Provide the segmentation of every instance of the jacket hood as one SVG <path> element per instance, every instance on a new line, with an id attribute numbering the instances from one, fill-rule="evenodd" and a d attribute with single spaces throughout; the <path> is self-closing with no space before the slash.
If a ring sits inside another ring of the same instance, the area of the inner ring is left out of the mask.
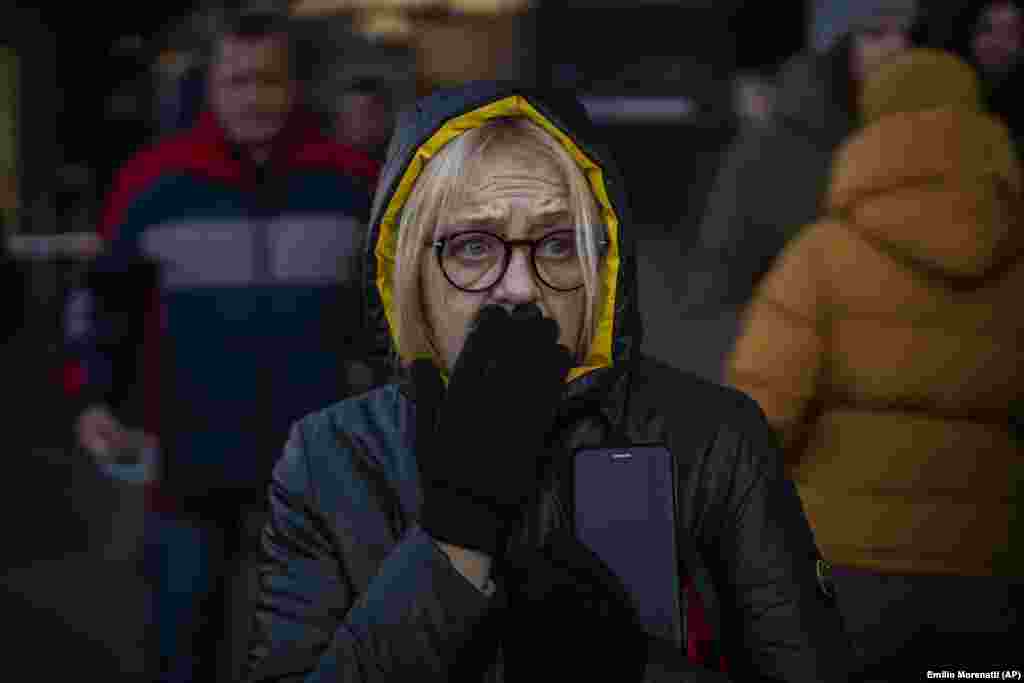
<path id="1" fill-rule="evenodd" d="M 868 125 L 887 115 L 903 112 L 916 112 L 945 107 L 978 113 L 984 111 L 979 80 L 974 70 L 965 62 L 956 56 L 944 51 L 925 48 L 913 48 L 893 57 L 874 70 L 863 86 L 859 105 L 861 122 Z"/>
<path id="2" fill-rule="evenodd" d="M 631 236 L 630 216 L 622 180 L 606 150 L 597 145 L 592 124 L 579 101 L 568 93 L 537 90 L 517 84 L 488 81 L 437 91 L 414 104 L 399 115 L 375 197 L 367 237 L 364 266 L 366 317 L 372 339 L 371 355 L 378 358 L 393 357 L 396 349 L 392 324 L 392 279 L 400 214 L 423 167 L 439 149 L 465 131 L 480 127 L 490 120 L 503 117 L 527 117 L 553 135 L 579 164 L 595 195 L 607 229 L 609 245 L 602 275 L 606 299 L 598 318 L 596 336 L 586 359 L 569 373 L 570 386 L 587 386 L 619 374 L 610 372 L 613 366 L 622 366 L 638 350 L 642 334 L 636 299 L 637 286 L 634 242 Z"/>
<path id="3" fill-rule="evenodd" d="M 826 207 L 862 235 L 920 271 L 933 273 L 949 279 L 985 278 L 1020 253 L 1019 219 L 1021 195 L 1020 169 L 1014 154 L 1007 128 L 994 117 L 955 106 L 912 112 L 898 112 L 885 115 L 853 137 L 837 152 Z"/>
<path id="4" fill-rule="evenodd" d="M 846 34 L 825 53 L 810 52 L 798 55 L 785 64 L 780 70 L 776 105 L 776 116 L 780 124 L 798 130 L 808 136 L 828 142 L 840 140 L 850 133 L 855 123 L 855 109 L 854 88 L 849 66 L 852 37 Z"/>

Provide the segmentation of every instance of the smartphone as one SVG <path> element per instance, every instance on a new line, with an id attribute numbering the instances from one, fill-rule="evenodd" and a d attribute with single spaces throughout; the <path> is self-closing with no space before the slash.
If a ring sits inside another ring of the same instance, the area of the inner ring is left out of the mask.
<path id="1" fill-rule="evenodd" d="M 575 453 L 572 496 L 574 524 L 577 537 L 605 562 L 622 580 L 633 599 L 642 623 L 649 634 L 681 646 L 683 625 L 680 602 L 674 492 L 674 464 L 669 450 L 664 445 L 643 445 L 624 448 L 584 449 Z"/>

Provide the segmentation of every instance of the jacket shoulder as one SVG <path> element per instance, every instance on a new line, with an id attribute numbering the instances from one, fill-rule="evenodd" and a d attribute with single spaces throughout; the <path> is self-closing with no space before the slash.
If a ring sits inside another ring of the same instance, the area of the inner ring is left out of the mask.
<path id="1" fill-rule="evenodd" d="M 186 166 L 184 161 L 193 153 L 193 146 L 187 132 L 157 142 L 144 148 L 120 167 L 114 179 L 111 191 L 106 198 L 103 216 L 98 230 L 101 236 L 109 240 L 115 238 L 128 209 L 136 199 L 144 194 L 166 175 L 180 172 Z"/>
<path id="2" fill-rule="evenodd" d="M 645 425 L 642 430 L 647 438 L 659 438 L 687 461 L 702 458 L 713 452 L 718 467 L 725 464 L 722 459 L 733 461 L 741 457 L 751 456 L 760 461 L 767 448 L 778 444 L 759 404 L 751 396 L 736 388 L 720 384 L 647 356 L 640 356 L 635 363 L 632 383 L 630 412 Z M 768 463 L 758 462 L 757 467 Z M 660 425 L 652 430 L 652 425 Z"/>
<path id="3" fill-rule="evenodd" d="M 689 371 L 680 369 L 651 356 L 640 354 L 634 364 L 633 396 L 645 404 L 656 403 L 661 409 L 684 410 L 690 414 L 715 415 L 722 419 L 746 415 L 752 410 L 756 413 L 759 409 L 755 401 L 747 394 L 733 387 L 717 383 Z"/>
<path id="4" fill-rule="evenodd" d="M 178 171 L 182 166 L 182 158 L 194 152 L 194 144 L 187 132 L 181 133 L 159 140 L 144 147 L 122 165 L 117 174 L 117 184 L 123 184 L 127 181 L 134 180 L 136 186 L 144 185 L 146 180 L 151 181 L 157 178 L 163 173 Z"/>
<path id="5" fill-rule="evenodd" d="M 332 507 L 342 502 L 339 498 L 355 503 L 364 497 L 381 498 L 381 485 L 400 496 L 403 508 L 414 509 L 417 482 L 415 460 L 405 441 L 411 436 L 406 427 L 405 402 L 396 385 L 384 385 L 361 395 L 345 399 L 304 417 L 295 423 L 284 454 L 275 467 L 275 480 L 290 487 L 289 481 L 298 489 L 311 488 L 321 503 Z"/>
<path id="6" fill-rule="evenodd" d="M 679 490 L 679 523 L 696 536 L 703 538 L 714 526 L 706 527 L 705 523 L 713 519 L 720 520 L 733 513 L 732 507 L 763 478 L 782 476 L 782 457 L 777 439 L 760 407 L 754 399 L 738 389 L 716 383 L 650 358 L 639 360 L 634 384 L 632 413 L 641 423 L 641 430 L 647 439 L 660 441 L 672 453 Z"/>
<path id="7" fill-rule="evenodd" d="M 400 427 L 397 420 L 398 402 L 403 400 L 395 385 L 384 385 L 360 395 L 347 398 L 303 417 L 295 425 L 296 436 L 301 438 L 308 458 L 322 458 L 332 456 L 339 447 L 350 447 L 354 441 L 365 443 L 372 439 L 386 439 L 397 438 Z M 375 464 L 382 467 L 395 465 L 380 458 L 380 453 L 373 453 Z"/>

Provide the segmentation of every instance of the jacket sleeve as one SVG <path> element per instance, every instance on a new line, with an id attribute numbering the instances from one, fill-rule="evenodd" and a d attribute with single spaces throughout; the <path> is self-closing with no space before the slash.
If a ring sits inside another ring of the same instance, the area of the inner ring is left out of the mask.
<path id="1" fill-rule="evenodd" d="M 141 422 L 138 369 L 138 351 L 153 302 L 156 283 L 155 269 L 142 258 L 138 240 L 142 226 L 137 224 L 146 209 L 138 204 L 140 197 L 155 177 L 155 170 L 143 168 L 140 160 L 133 160 L 118 172 L 113 188 L 104 202 L 103 213 L 97 232 L 104 241 L 104 250 L 90 265 L 84 281 L 70 292 L 65 304 L 63 325 L 66 361 L 63 370 L 63 389 L 75 416 L 91 404 L 102 403 L 128 415 L 120 415 L 129 422 Z"/>
<path id="2" fill-rule="evenodd" d="M 755 402 L 742 395 L 735 426 L 723 428 L 708 455 L 714 463 L 734 462 L 732 474 L 710 484 L 712 492 L 703 541 L 720 607 L 723 646 L 732 680 L 783 681 L 790 683 L 829 683 L 849 680 L 853 653 L 834 599 L 834 587 L 819 578 L 819 551 L 793 482 L 784 473 L 774 435 Z"/>
<path id="3" fill-rule="evenodd" d="M 155 275 L 152 265 L 144 262 L 132 236 L 114 239 L 91 265 L 84 282 L 70 292 L 65 304 L 64 327 L 66 362 L 64 373 L 65 394 L 75 409 L 75 414 L 93 404 L 107 404 L 126 425 L 143 427 L 142 378 L 140 374 L 140 352 L 154 299 Z"/>
<path id="4" fill-rule="evenodd" d="M 725 374 L 727 382 L 757 400 L 772 426 L 780 433 L 789 466 L 798 460 L 808 416 L 813 409 L 823 365 L 825 343 L 822 332 L 826 316 L 826 303 L 820 273 L 821 263 L 817 247 L 822 226 L 816 225 L 807 229 L 786 248 L 775 266 L 762 283 L 746 311 L 741 324 L 741 332 L 728 360 Z"/>
<path id="5" fill-rule="evenodd" d="M 351 523 L 346 519 L 328 519 L 319 505 L 310 476 L 303 430 L 294 427 L 282 458 L 275 467 L 269 492 L 271 517 L 263 533 L 263 554 L 253 633 L 246 664 L 245 680 L 287 682 L 309 681 L 356 682 L 407 680 L 428 681 L 464 680 L 464 669 L 487 665 L 489 655 L 480 640 L 499 597 L 488 598 L 456 570 L 433 540 L 414 524 L 387 553 L 363 592 L 357 591 L 352 573 L 348 569 L 354 559 L 343 556 L 341 543 L 331 528 Z"/>

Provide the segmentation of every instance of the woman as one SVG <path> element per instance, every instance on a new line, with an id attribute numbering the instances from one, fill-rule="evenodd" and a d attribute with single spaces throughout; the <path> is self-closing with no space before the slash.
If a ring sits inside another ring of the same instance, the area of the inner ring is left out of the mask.
<path id="1" fill-rule="evenodd" d="M 943 665 L 997 667 L 1020 641 L 1020 634 L 1002 639 L 1019 617 L 1020 547 L 1013 548 L 1014 480 L 1024 474 L 1020 448 L 1011 432 L 1013 404 L 1024 399 L 1024 326 L 1017 312 L 1024 277 L 1021 172 L 1005 125 L 983 111 L 980 82 L 968 64 L 945 52 L 914 49 L 880 67 L 867 82 L 862 101 L 863 127 L 837 153 L 825 219 L 805 228 L 782 254 L 745 314 L 744 328 L 730 359 L 729 382 L 757 399 L 783 440 L 787 463 L 823 552 L 831 563 L 846 626 L 860 647 L 865 676 L 912 678 Z"/>
<path id="2" fill-rule="evenodd" d="M 699 381 L 641 355 L 633 243 L 621 181 L 595 146 L 586 114 L 576 100 L 492 83 L 476 83 L 423 98 L 400 119 L 376 197 L 366 263 L 370 318 L 384 347 L 392 344 L 409 378 L 335 405 L 298 423 L 274 472 L 257 613 L 248 666 L 250 680 L 466 680 L 575 679 L 652 680 L 727 680 L 722 673 L 694 666 L 680 652 L 641 633 L 620 581 L 572 535 L 567 508 L 569 457 L 578 448 L 657 442 L 671 450 L 676 462 L 677 528 L 698 548 L 719 599 L 723 650 L 735 680 L 846 681 L 846 646 L 835 609 L 817 581 L 818 554 L 795 492 L 783 475 L 771 432 L 754 402 L 737 392 Z"/>

